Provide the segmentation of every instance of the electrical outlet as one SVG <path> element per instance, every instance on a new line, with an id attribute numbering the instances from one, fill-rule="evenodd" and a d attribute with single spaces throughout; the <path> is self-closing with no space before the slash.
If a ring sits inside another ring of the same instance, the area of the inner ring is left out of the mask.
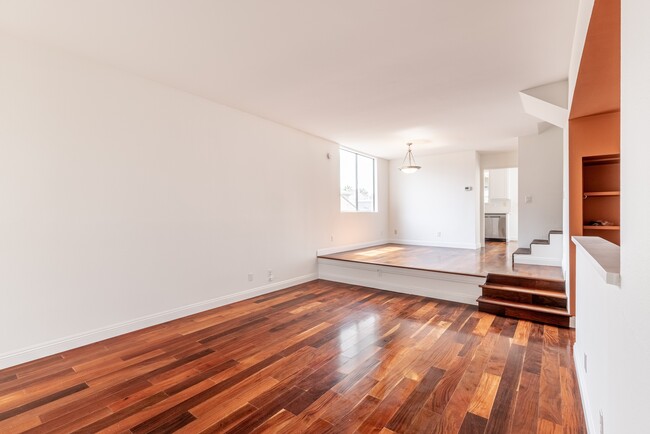
<path id="1" fill-rule="evenodd" d="M 332 241 L 334 241 L 334 237 L 332 234 L 330 237 L 330 241 L 334 242 Z"/>
<path id="2" fill-rule="evenodd" d="M 587 371 L 587 355 L 588 354 L 584 353 L 584 370 L 586 374 Z"/>
<path id="3" fill-rule="evenodd" d="M 267 273 L 268 279 L 269 280 L 267 281 L 272 282 L 274 278 L 273 273 L 273 271 L 272 270 L 268 270 L 268 275 Z"/>
<path id="4" fill-rule="evenodd" d="M 394 235 L 397 235 L 398 233 L 397 229 L 394 229 Z"/>
<path id="5" fill-rule="evenodd" d="M 533 199 L 533 197 L 531 196 L 525 196 L 525 203 L 532 203 Z"/>
<path id="6" fill-rule="evenodd" d="M 436 235 L 436 237 L 440 238 L 442 234 L 441 232 L 437 232 Z"/>
<path id="7" fill-rule="evenodd" d="M 248 281 L 251 282 L 254 280 L 254 275 L 253 273 L 249 273 L 248 276 Z"/>

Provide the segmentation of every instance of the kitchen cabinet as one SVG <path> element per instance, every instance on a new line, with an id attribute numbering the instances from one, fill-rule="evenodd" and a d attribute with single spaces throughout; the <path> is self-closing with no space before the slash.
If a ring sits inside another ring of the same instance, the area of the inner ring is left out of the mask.
<path id="1" fill-rule="evenodd" d="M 489 170 L 489 199 L 501 199 L 508 198 L 508 173 L 507 169 L 499 169 L 495 170 Z"/>

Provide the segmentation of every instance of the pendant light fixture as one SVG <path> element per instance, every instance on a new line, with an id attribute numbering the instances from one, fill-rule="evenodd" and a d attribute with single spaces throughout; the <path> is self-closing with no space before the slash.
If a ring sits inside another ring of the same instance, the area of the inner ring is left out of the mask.
<path id="1" fill-rule="evenodd" d="M 407 174 L 414 173 L 422 167 L 418 165 L 417 166 L 411 150 L 412 143 L 407 143 L 408 149 L 403 161 L 402 165 L 399 170 Z"/>

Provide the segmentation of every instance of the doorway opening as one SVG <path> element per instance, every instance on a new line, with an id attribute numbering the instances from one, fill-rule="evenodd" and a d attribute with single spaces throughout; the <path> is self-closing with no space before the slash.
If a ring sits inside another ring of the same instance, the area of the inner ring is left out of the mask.
<path id="1" fill-rule="evenodd" d="M 518 240 L 518 168 L 503 168 L 501 169 L 485 169 L 483 175 L 483 180 L 484 240 L 508 242 Z"/>

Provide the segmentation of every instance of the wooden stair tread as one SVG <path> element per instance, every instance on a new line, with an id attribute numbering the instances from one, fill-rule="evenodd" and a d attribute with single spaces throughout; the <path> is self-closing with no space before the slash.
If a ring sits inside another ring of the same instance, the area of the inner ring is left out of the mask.
<path id="1" fill-rule="evenodd" d="M 492 273 L 488 273 L 486 280 L 486 284 L 499 283 L 492 281 L 499 279 L 513 279 L 529 281 L 541 281 L 565 284 L 565 279 L 552 278 L 544 277 L 544 278 L 533 276 L 529 276 L 508 274 Z M 514 284 L 509 286 L 515 286 Z M 516 286 L 521 286 L 520 284 Z M 561 289 L 564 291 L 564 288 Z"/>
<path id="2" fill-rule="evenodd" d="M 561 234 L 564 232 L 561 230 L 551 230 L 550 232 L 549 230 L 549 235 L 552 234 Z"/>
<path id="3" fill-rule="evenodd" d="M 539 239 L 534 239 L 531 243 L 531 245 L 535 244 L 548 245 L 550 244 L 550 241 L 549 240 Z"/>
<path id="4" fill-rule="evenodd" d="M 563 299 L 567 299 L 566 293 L 560 291 L 540 289 L 506 285 L 491 283 L 487 283 L 483 285 L 479 285 L 481 288 L 516 292 L 549 297 Z"/>
<path id="5" fill-rule="evenodd" d="M 493 298 L 484 296 L 481 296 L 476 300 L 480 303 L 486 303 L 530 311 L 540 312 L 540 313 L 556 315 L 566 317 L 570 317 L 570 313 L 566 309 L 549 307 L 516 302 L 498 299 Z"/>
<path id="6" fill-rule="evenodd" d="M 531 249 L 529 248 L 518 248 L 513 254 L 513 255 L 518 254 L 531 254 Z"/>

